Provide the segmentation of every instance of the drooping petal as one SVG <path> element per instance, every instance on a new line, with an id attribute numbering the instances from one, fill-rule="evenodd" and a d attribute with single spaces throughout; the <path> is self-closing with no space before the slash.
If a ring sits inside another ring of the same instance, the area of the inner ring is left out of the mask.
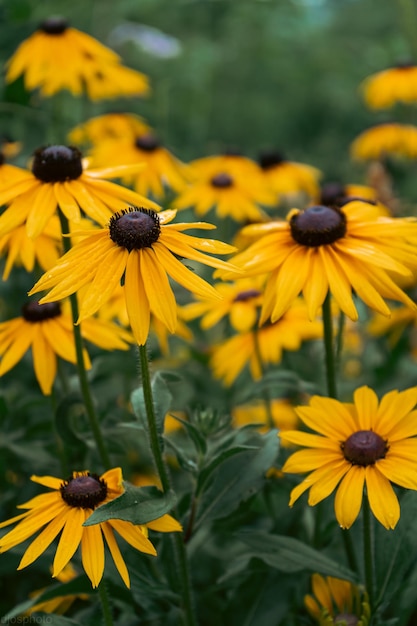
<path id="1" fill-rule="evenodd" d="M 139 551 L 156 556 L 156 550 L 152 544 L 142 531 L 140 526 L 136 526 L 128 522 L 124 522 L 120 520 L 112 519 L 107 523 L 115 530 L 131 545 Z"/>
<path id="2" fill-rule="evenodd" d="M 341 527 L 345 529 L 349 529 L 356 519 L 360 511 L 362 502 L 364 482 L 365 480 L 365 468 L 358 466 L 352 466 L 344 477 L 337 490 L 334 504 L 336 517 Z"/>
<path id="3" fill-rule="evenodd" d="M 150 320 L 150 307 L 146 294 L 141 273 L 140 256 L 139 251 L 133 249 L 127 258 L 124 290 L 125 288 L 126 307 L 130 325 L 134 336 L 139 345 L 144 345 L 148 339 Z"/>
<path id="4" fill-rule="evenodd" d="M 162 321 L 171 333 L 174 333 L 177 325 L 176 301 L 163 266 L 159 262 L 153 250 L 149 248 L 145 248 L 139 252 L 141 259 L 141 274 L 145 290 L 151 311 Z"/>
<path id="5" fill-rule="evenodd" d="M 100 523 L 96 525 L 83 527 L 83 531 L 81 545 L 82 563 L 86 573 L 92 584 L 93 588 L 96 588 L 99 584 L 102 578 L 104 570 L 104 545 Z"/>
<path id="6" fill-rule="evenodd" d="M 380 523 L 387 529 L 394 529 L 400 517 L 400 506 L 396 495 L 389 481 L 385 476 L 380 473 L 378 469 L 380 463 L 373 465 L 366 466 L 366 479 L 367 493 L 371 510 Z"/>
<path id="7" fill-rule="evenodd" d="M 124 560 L 119 548 L 112 529 L 110 525 L 105 522 L 101 524 L 101 526 L 104 536 L 117 569 L 123 581 L 128 588 L 130 588 L 130 579 L 128 571 Z"/>
<path id="8" fill-rule="evenodd" d="M 68 509 L 64 509 L 57 514 L 48 524 L 44 529 L 29 546 L 26 550 L 21 560 L 17 569 L 22 569 L 36 560 L 49 546 L 56 537 L 63 527 L 68 516 Z"/>
<path id="9" fill-rule="evenodd" d="M 83 509 L 76 507 L 71 507 L 71 510 L 67 512 L 66 521 L 58 545 L 53 564 L 53 571 L 52 576 L 54 577 L 58 576 L 71 559 L 80 544 L 84 529 L 83 524 L 85 520 L 85 514 Z"/>

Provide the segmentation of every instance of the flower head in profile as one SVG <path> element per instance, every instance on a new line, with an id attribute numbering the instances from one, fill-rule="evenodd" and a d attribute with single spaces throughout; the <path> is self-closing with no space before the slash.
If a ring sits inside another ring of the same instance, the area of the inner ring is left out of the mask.
<path id="1" fill-rule="evenodd" d="M 40 304 L 36 301 L 30 301 L 22 307 L 22 316 L 0 323 L 0 377 L 10 370 L 23 358 L 27 351 L 31 349 L 35 375 L 44 395 L 50 395 L 57 371 L 57 363 L 58 357 L 73 364 L 77 363 L 73 333 L 72 315 L 58 302 L 52 302 L 45 304 Z M 110 350 L 118 349 L 127 350 L 133 339 L 129 332 L 110 322 L 96 319 L 86 319 L 81 328 L 81 333 L 84 338 L 100 348 Z M 90 368 L 91 364 L 86 349 L 83 353 L 86 368 Z"/>
<path id="2" fill-rule="evenodd" d="M 329 291 L 345 314 L 353 320 L 358 320 L 358 315 L 353 298 L 353 291 L 371 308 L 385 315 L 390 313 L 384 297 L 399 301 L 415 309 L 416 305 L 395 283 L 391 275 L 408 276 L 416 265 L 415 246 L 405 238 L 416 237 L 417 223 L 403 219 L 383 217 L 375 218 L 375 207 L 359 200 L 345 204 L 341 209 L 319 205 L 310 207 L 303 211 L 291 210 L 286 220 L 246 226 L 241 232 L 259 236 L 256 241 L 232 259 L 233 263 L 244 270 L 247 276 L 268 273 L 260 324 L 270 318 L 273 323 L 284 314 L 296 297 L 302 292 L 307 305 L 310 319 L 314 319 Z M 228 274 L 220 274 L 224 279 Z"/>
<path id="3" fill-rule="evenodd" d="M 79 96 L 86 92 L 89 98 L 93 100 L 126 96 L 142 96 L 147 94 L 149 90 L 148 80 L 145 75 L 122 65 L 118 55 L 89 35 L 71 27 L 64 17 L 50 17 L 43 21 L 38 29 L 29 38 L 22 42 L 7 64 L 6 82 L 10 83 L 23 75 L 26 89 L 30 91 L 38 88 L 42 97 L 49 97 L 64 89 L 69 91 L 75 96 Z"/>
<path id="4" fill-rule="evenodd" d="M 417 67 L 414 63 L 408 62 L 399 64 L 385 70 L 376 73 L 368 77 L 363 81 L 361 86 L 366 104 L 373 109 L 382 109 L 391 107 L 397 103 L 412 104 L 417 102 Z"/>
<path id="5" fill-rule="evenodd" d="M 348 581 L 329 576 L 325 578 L 319 574 L 314 573 L 311 580 L 312 588 L 312 594 L 306 595 L 304 599 L 304 603 L 308 611 L 315 621 L 321 626 L 368 626 L 370 618 L 370 608 L 367 594 L 357 586 Z"/>
<path id="6" fill-rule="evenodd" d="M 53 577 L 57 577 L 71 560 L 80 544 L 82 565 L 93 586 L 97 587 L 102 579 L 105 563 L 105 543 L 108 548 L 118 571 L 126 587 L 130 586 L 129 573 L 116 539 L 118 534 L 132 547 L 145 554 L 156 555 L 156 551 L 148 536 L 148 529 L 164 532 L 181 531 L 181 525 L 168 514 L 144 525 L 135 525 L 127 521 L 112 519 L 92 526 L 82 526 L 96 508 L 119 497 L 124 491 L 122 472 L 119 467 L 107 471 L 101 476 L 87 471 L 75 472 L 66 480 L 50 476 L 32 476 L 31 480 L 51 490 L 50 492 L 36 496 L 18 508 L 25 509 L 25 512 L 0 524 L 0 529 L 17 522 L 16 527 L 0 538 L 0 553 L 3 553 L 22 543 L 39 531 L 41 531 L 27 547 L 17 569 L 23 569 L 40 557 L 60 533 L 60 536 L 53 563 Z"/>
<path id="7" fill-rule="evenodd" d="M 322 334 L 322 323 L 318 321 L 309 321 L 305 304 L 300 300 L 294 301 L 285 314 L 275 324 L 268 324 L 250 331 L 237 334 L 213 347 L 210 363 L 214 376 L 222 380 L 226 386 L 231 385 L 247 365 L 253 379 L 257 380 L 261 379 L 264 367 L 271 364 L 276 364 L 281 361 L 284 350 L 293 351 L 298 350 L 304 341 L 320 338 Z"/>
<path id="8" fill-rule="evenodd" d="M 361 201 L 368 204 L 366 215 L 369 220 L 371 216 L 370 206 L 375 206 L 374 217 L 385 216 L 391 217 L 391 210 L 381 202 L 378 197 L 378 191 L 373 187 L 367 185 L 349 184 L 343 184 L 337 181 L 330 181 L 323 184 L 320 189 L 320 195 L 319 204 L 321 205 L 340 208 L 349 202 L 356 201 Z"/>
<path id="9" fill-rule="evenodd" d="M 83 161 L 81 153 L 76 147 L 59 145 L 55 145 L 37 149 L 34 154 L 31 171 L 21 170 L 23 176 L 18 180 L 11 180 L 0 187 L 0 203 L 9 205 L 0 217 L 0 237 L 25 223 L 28 236 L 34 238 L 41 234 L 58 206 L 68 220 L 80 223 L 81 217 L 81 210 L 89 217 L 100 224 L 105 224 L 114 212 L 125 207 L 127 203 L 138 202 L 147 208 L 160 209 L 155 203 L 130 190 L 104 179 L 119 177 L 140 169 L 142 165 L 90 169 L 87 162 Z"/>
<path id="10" fill-rule="evenodd" d="M 312 200 L 317 201 L 319 194 L 319 183 L 322 173 L 316 168 L 307 164 L 287 160 L 284 155 L 276 151 L 264 151 L 259 157 L 259 161 L 266 184 L 272 189 L 275 195 L 279 198 L 300 193 L 304 193 Z"/>
<path id="11" fill-rule="evenodd" d="M 80 311 L 79 322 L 92 315 L 108 300 L 123 278 L 127 311 L 132 331 L 139 345 L 145 344 L 149 332 L 150 316 L 151 312 L 174 334 L 177 324 L 177 306 L 175 297 L 169 282 L 168 276 L 193 293 L 206 297 L 220 298 L 219 294 L 213 287 L 182 263 L 179 258 L 189 259 L 217 268 L 232 271 L 234 266 L 204 253 L 227 254 L 233 251 L 233 247 L 219 241 L 187 235 L 181 231 L 195 228 L 210 229 L 215 227 L 205 223 L 169 224 L 175 217 L 176 211 L 164 211 L 158 214 L 143 208 L 131 207 L 114 215 L 106 228 L 100 229 L 92 235 L 87 231 L 87 236 L 62 257 L 55 267 L 42 276 L 30 293 L 35 293 L 48 289 L 52 290 L 39 302 L 49 302 L 62 299 L 88 285 L 87 289 L 80 295 Z"/>
<path id="12" fill-rule="evenodd" d="M 359 515 L 365 486 L 371 510 L 380 523 L 387 529 L 394 529 L 400 517 L 400 506 L 391 482 L 407 489 L 417 490 L 417 412 L 414 408 L 417 403 L 417 386 L 401 392 L 396 390 L 389 392 L 379 401 L 374 391 L 364 385 L 355 391 L 353 404 L 339 402 L 335 399 L 316 396 L 311 397 L 309 406 L 296 408 L 296 412 L 305 425 L 319 434 L 296 431 L 287 431 L 281 434 L 283 440 L 306 448 L 291 455 L 281 469 L 287 473 L 311 473 L 291 491 L 290 506 L 307 490 L 309 490 L 308 504 L 312 507 L 327 497 L 336 489 L 334 506 L 337 520 L 342 528 L 349 528 Z"/>
<path id="13" fill-rule="evenodd" d="M 168 188 L 178 193 L 182 191 L 191 177 L 190 169 L 169 151 L 162 143 L 154 133 L 149 130 L 135 136 L 104 141 L 96 144 L 91 153 L 92 163 L 97 167 L 143 164 L 144 168 L 139 171 L 122 177 L 122 181 L 128 185 L 132 184 L 137 192 L 145 196 L 149 195 L 155 198 L 160 199 L 164 197 Z"/>
<path id="14" fill-rule="evenodd" d="M 383 159 L 387 157 L 400 157 L 413 159 L 417 157 L 417 127 L 409 124 L 391 123 L 384 123 L 372 127 L 364 131 L 352 142 L 350 150 L 353 159 L 362 160 Z"/>
<path id="15" fill-rule="evenodd" d="M 259 205 L 272 205 L 274 201 L 274 195 L 267 187 L 261 175 L 261 171 L 256 163 L 243 157 L 225 155 L 217 157 L 208 157 L 196 160 L 189 164 L 194 174 L 194 179 L 175 200 L 174 204 L 177 209 L 184 209 L 193 207 L 197 215 L 201 216 L 214 209 L 220 218 L 230 217 L 236 221 L 262 221 L 267 218 Z"/>
<path id="16" fill-rule="evenodd" d="M 144 119 L 137 115 L 130 113 L 114 112 L 96 116 L 77 126 L 69 133 L 68 138 L 70 143 L 75 145 L 92 144 L 94 147 L 104 141 L 129 138 L 133 140 L 137 136 L 148 133 L 151 129 Z"/>

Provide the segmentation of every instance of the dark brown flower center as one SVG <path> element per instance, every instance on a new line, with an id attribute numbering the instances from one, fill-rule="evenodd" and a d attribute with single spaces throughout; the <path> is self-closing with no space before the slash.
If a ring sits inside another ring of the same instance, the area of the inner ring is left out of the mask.
<path id="1" fill-rule="evenodd" d="M 59 145 L 55 145 L 37 149 L 34 154 L 32 169 L 34 176 L 43 182 L 63 182 L 69 180 L 74 180 L 80 177 L 83 171 L 82 166 L 81 153 L 76 147 Z"/>
<path id="2" fill-rule="evenodd" d="M 107 495 L 107 483 L 96 474 L 92 474 L 88 473 L 70 478 L 62 483 L 60 490 L 61 495 L 63 499 L 68 505 L 76 508 L 93 509 L 105 499 Z"/>
<path id="3" fill-rule="evenodd" d="M 33 301 L 26 304 L 22 307 L 22 315 L 25 320 L 29 322 L 40 322 L 57 317 L 61 315 L 61 307 L 59 302 L 54 302 L 42 304 L 39 304 L 38 301 Z"/>
<path id="4" fill-rule="evenodd" d="M 259 158 L 259 162 L 260 166 L 263 170 L 267 170 L 272 168 L 285 162 L 286 160 L 283 154 L 278 151 L 265 151 L 260 154 Z"/>
<path id="5" fill-rule="evenodd" d="M 321 189 L 320 204 L 326 206 L 340 206 L 340 202 L 342 202 L 346 196 L 346 187 L 341 183 L 336 181 L 334 182 L 329 182 L 322 185 Z"/>
<path id="6" fill-rule="evenodd" d="M 234 297 L 234 302 L 244 301 L 242 302 L 244 302 L 254 298 L 256 298 L 261 295 L 261 292 L 255 289 L 250 289 L 243 291 L 236 295 L 235 299 Z"/>
<path id="7" fill-rule="evenodd" d="M 41 23 L 39 29 L 45 33 L 51 35 L 59 35 L 65 32 L 68 27 L 68 21 L 64 17 L 58 16 L 51 16 L 45 20 Z"/>
<path id="8" fill-rule="evenodd" d="M 135 249 L 141 249 L 146 247 L 150 247 L 158 240 L 161 230 L 159 218 L 156 212 L 144 208 L 130 207 L 128 209 L 113 215 L 110 220 L 109 227 L 110 239 L 119 246 L 126 248 L 129 252 Z"/>
<path id="9" fill-rule="evenodd" d="M 152 152 L 159 148 L 161 144 L 159 140 L 151 133 L 146 134 L 142 135 L 135 140 L 135 146 L 140 149 L 146 152 Z"/>
<path id="10" fill-rule="evenodd" d="M 331 244 L 344 236 L 346 232 L 346 218 L 343 212 L 335 208 L 320 205 L 311 207 L 301 212 L 295 213 L 290 220 L 290 228 L 293 239 L 298 243 L 305 246 L 314 247 Z"/>
<path id="11" fill-rule="evenodd" d="M 352 614 L 342 613 L 337 615 L 333 618 L 333 622 L 335 626 L 341 625 L 346 626 L 357 626 L 359 620 L 357 616 L 356 616 Z"/>
<path id="12" fill-rule="evenodd" d="M 345 459 L 355 465 L 366 466 L 374 464 L 378 460 L 384 458 L 388 450 L 387 442 L 374 432 L 370 430 L 361 430 L 352 434 L 341 446 Z"/>
<path id="13" fill-rule="evenodd" d="M 221 173 L 214 175 L 211 179 L 211 185 L 217 188 L 228 188 L 232 186 L 233 184 L 233 179 L 229 174 L 225 173 Z"/>

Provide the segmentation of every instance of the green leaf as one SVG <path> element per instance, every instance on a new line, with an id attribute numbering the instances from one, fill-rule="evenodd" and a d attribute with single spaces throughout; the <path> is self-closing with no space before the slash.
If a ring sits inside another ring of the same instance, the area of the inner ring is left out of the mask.
<path id="1" fill-rule="evenodd" d="M 211 474 L 209 484 L 200 497 L 195 527 L 196 529 L 204 523 L 227 516 L 243 502 L 260 490 L 264 483 L 266 471 L 272 466 L 277 456 L 279 448 L 279 442 L 276 429 L 264 435 L 257 435 L 248 441 L 255 446 L 225 459 L 217 466 Z"/>
<path id="2" fill-rule="evenodd" d="M 124 482 L 125 491 L 121 496 L 97 508 L 83 525 L 89 526 L 104 522 L 113 519 L 118 519 L 136 524 L 144 524 L 160 517 L 172 510 L 176 500 L 175 496 L 173 492 L 163 493 L 155 487 L 136 487 Z"/>
<path id="3" fill-rule="evenodd" d="M 223 463 L 228 459 L 238 454 L 240 454 L 249 450 L 257 450 L 259 449 L 255 446 L 240 445 L 242 446 L 236 446 L 220 452 L 217 456 L 210 461 L 200 472 L 198 477 L 196 493 L 197 497 L 201 493 L 206 483 L 218 466 Z"/>
<path id="4" fill-rule="evenodd" d="M 76 434 L 76 430 L 73 425 L 73 422 L 75 414 L 75 409 L 80 409 L 81 406 L 83 412 L 85 412 L 84 403 L 82 398 L 78 392 L 72 392 L 65 397 L 57 406 L 55 414 L 55 426 L 58 434 L 67 447 L 76 449 L 79 451 L 86 449 L 86 444 L 84 439 Z"/>
<path id="5" fill-rule="evenodd" d="M 182 419 L 175 415 L 171 415 L 174 419 L 181 423 L 192 441 L 193 441 L 197 451 L 200 453 L 205 454 L 207 448 L 206 439 L 199 429 L 193 424 L 187 420 Z"/>
<path id="6" fill-rule="evenodd" d="M 300 572 L 305 570 L 356 582 L 356 574 L 346 567 L 315 549 L 292 537 L 273 535 L 263 531 L 245 531 L 237 534 L 237 538 L 246 544 L 251 550 L 245 557 L 257 557 L 275 569 L 289 573 Z"/>

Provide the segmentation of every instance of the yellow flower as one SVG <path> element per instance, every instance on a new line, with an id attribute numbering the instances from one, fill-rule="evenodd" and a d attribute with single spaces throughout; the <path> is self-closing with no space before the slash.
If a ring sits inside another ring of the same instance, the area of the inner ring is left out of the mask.
<path id="1" fill-rule="evenodd" d="M 360 200 L 368 204 L 375 207 L 374 213 L 374 217 L 385 216 L 392 216 L 389 208 L 379 201 L 377 191 L 375 188 L 366 185 L 348 184 L 344 185 L 338 182 L 328 182 L 323 185 L 320 190 L 320 197 L 319 204 L 327 206 L 335 206 L 340 208 L 349 202 Z M 373 217 L 370 211 L 370 206 L 367 206 L 367 219 Z"/>
<path id="2" fill-rule="evenodd" d="M 288 310 L 276 323 L 267 325 L 253 331 L 239 334 L 228 339 L 213 348 L 212 356 L 210 362 L 215 377 L 221 379 L 226 386 L 231 385 L 247 364 L 249 367 L 251 375 L 254 380 L 258 380 L 262 377 L 263 365 L 276 364 L 281 361 L 283 350 L 297 351 L 303 341 L 322 337 L 322 326 L 321 321 L 309 322 L 306 308 L 303 302 L 297 301 L 292 304 Z"/>
<path id="3" fill-rule="evenodd" d="M 137 192 L 145 196 L 149 195 L 159 199 L 164 198 L 166 187 L 180 193 L 190 178 L 190 169 L 167 150 L 150 130 L 137 136 L 104 141 L 96 145 L 91 152 L 92 163 L 97 167 L 102 167 L 141 164 L 145 167 L 139 171 L 122 177 L 122 181 L 128 185 L 132 184 Z"/>
<path id="4" fill-rule="evenodd" d="M 406 220 L 383 217 L 369 219 L 369 211 L 372 216 L 376 207 L 360 201 L 354 201 L 344 205 L 341 209 L 319 206 L 310 207 L 304 211 L 292 210 L 287 217 L 287 221 L 275 221 L 259 225 L 251 225 L 244 228 L 243 233 L 258 234 L 258 240 L 232 259 L 234 264 L 244 269 L 246 276 L 270 273 L 266 285 L 260 323 L 264 323 L 269 317 L 273 323 L 282 316 L 297 296 L 302 292 L 307 304 L 310 319 L 314 319 L 329 290 L 343 312 L 353 320 L 358 320 L 358 315 L 352 296 L 352 290 L 370 307 L 387 316 L 391 312 L 383 298 L 388 298 L 400 301 L 415 309 L 417 305 L 395 284 L 388 272 L 406 276 L 411 274 L 410 269 L 416 266 L 415 246 L 406 241 L 406 237 L 416 237 L 417 224 Z"/>
<path id="5" fill-rule="evenodd" d="M 371 109 L 381 109 L 391 107 L 397 103 L 411 104 L 417 102 L 417 66 L 412 63 L 403 63 L 374 74 L 366 78 L 361 85 L 366 103 Z"/>
<path id="6" fill-rule="evenodd" d="M 120 57 L 114 52 L 100 43 L 89 35 L 70 27 L 66 19 L 61 17 L 50 17 L 41 24 L 38 30 L 22 43 L 7 64 L 6 82 L 11 83 L 23 74 L 25 87 L 28 91 L 39 88 L 41 96 L 48 97 L 63 89 L 69 90 L 74 96 L 79 96 L 85 91 L 90 99 L 94 100 L 127 96 L 145 96 L 149 90 L 148 79 L 144 74 L 125 67 L 120 62 Z"/>
<path id="7" fill-rule="evenodd" d="M 124 113 L 109 113 L 94 117 L 77 126 L 69 133 L 68 138 L 71 144 L 77 145 L 90 143 L 94 146 L 104 141 L 129 138 L 133 139 L 137 136 L 151 131 L 149 125 L 140 117 L 134 114 Z"/>
<path id="8" fill-rule="evenodd" d="M 316 168 L 310 165 L 286 160 L 283 155 L 275 151 L 271 151 L 262 153 L 259 159 L 263 174 L 266 183 L 273 191 L 277 196 L 285 196 L 298 193 L 304 193 L 313 200 L 317 201 L 319 196 L 319 183 L 322 173 Z"/>
<path id="9" fill-rule="evenodd" d="M 0 238 L 0 255 L 7 255 L 3 273 L 3 281 L 8 279 L 13 266 L 21 264 L 27 272 L 33 271 L 36 262 L 45 271 L 52 267 L 58 260 L 61 252 L 62 242 L 61 231 L 59 221 L 57 216 L 52 216 L 41 234 L 34 239 L 28 237 L 25 225 L 19 226 L 10 232 Z"/>
<path id="10" fill-rule="evenodd" d="M 404 157 L 412 159 L 417 157 L 417 127 L 412 125 L 408 125 L 396 123 L 386 123 L 374 126 L 362 132 L 351 144 L 351 154 L 353 158 L 358 160 L 377 159 L 382 159 L 388 156 L 393 156 Z"/>
<path id="11" fill-rule="evenodd" d="M 241 427 L 250 424 L 260 424 L 259 431 L 265 433 L 268 429 L 268 419 L 267 408 L 264 401 L 258 401 L 250 404 L 235 406 L 232 410 L 232 422 L 234 427 Z M 270 401 L 270 408 L 274 426 L 281 431 L 296 429 L 298 425 L 299 421 L 292 402 L 286 398 L 275 398 Z"/>
<path id="12" fill-rule="evenodd" d="M 17 569 L 22 569 L 35 561 L 49 546 L 61 532 L 53 564 L 53 577 L 57 577 L 69 562 L 81 543 L 81 551 L 82 565 L 93 586 L 97 588 L 103 576 L 105 560 L 105 552 L 103 535 L 119 574 L 126 586 L 131 587 L 127 568 L 115 536 L 114 531 L 135 549 L 150 555 L 156 555 L 156 550 L 148 538 L 147 528 L 162 532 L 181 531 L 181 525 L 168 514 L 144 525 L 134 525 L 130 522 L 114 519 L 91 526 L 83 526 L 95 508 L 113 500 L 124 492 L 122 472 L 120 468 L 115 468 L 105 472 L 102 476 L 85 471 L 75 473 L 67 480 L 49 476 L 32 476 L 31 480 L 52 490 L 51 492 L 39 495 L 18 507 L 27 511 L 0 524 L 0 528 L 19 522 L 16 527 L 0 539 L 0 554 L 5 552 L 25 541 L 35 533 L 43 528 L 26 550 Z"/>
<path id="13" fill-rule="evenodd" d="M 367 595 L 356 586 L 347 581 L 329 576 L 325 578 L 315 572 L 312 577 L 312 587 L 313 595 L 306 595 L 304 599 L 305 606 L 311 615 L 320 626 L 368 626 L 370 615 L 370 610 Z"/>
<path id="14" fill-rule="evenodd" d="M 194 161 L 190 165 L 196 179 L 174 200 L 174 205 L 178 209 L 194 208 L 198 216 L 205 215 L 210 209 L 215 208 L 217 215 L 221 218 L 229 216 L 238 221 L 262 221 L 267 217 L 259 207 L 259 204 L 270 205 L 274 203 L 274 196 L 267 187 L 262 177 L 260 168 L 252 161 L 243 157 L 225 155 L 217 157 L 208 157 Z"/>
<path id="15" fill-rule="evenodd" d="M 119 177 L 141 168 L 141 166 L 110 167 L 99 170 L 87 168 L 88 164 L 82 160 L 80 151 L 74 147 L 58 145 L 35 150 L 31 171 L 22 170 L 22 179 L 0 186 L 0 204 L 11 204 L 0 217 L 0 236 L 4 235 L 26 222 L 28 236 L 34 238 L 41 234 L 58 206 L 69 220 L 79 223 L 81 218 L 80 209 L 88 216 L 100 224 L 106 223 L 114 212 L 123 209 L 127 203 L 139 203 L 147 208 L 160 209 L 156 204 L 129 189 L 103 179 Z"/>
<path id="16" fill-rule="evenodd" d="M 355 521 L 361 508 L 363 492 L 365 484 L 371 510 L 380 523 L 387 529 L 394 529 L 400 517 L 400 507 L 391 482 L 407 489 L 417 490 L 417 410 L 413 410 L 417 402 L 417 386 L 402 392 L 394 390 L 386 394 L 379 402 L 375 392 L 368 387 L 364 386 L 354 391 L 354 404 L 342 403 L 335 399 L 313 396 L 308 407 L 297 407 L 296 412 L 306 426 L 319 434 L 304 433 L 299 431 L 287 431 L 281 434 L 282 440 L 308 448 L 292 454 L 281 469 L 288 473 L 299 473 L 312 472 L 291 492 L 290 507 L 308 489 L 310 489 L 308 502 L 311 507 L 327 497 L 337 488 L 335 499 L 335 512 L 338 523 L 344 528 L 349 528 Z"/>
<path id="17" fill-rule="evenodd" d="M 51 289 L 48 295 L 39 301 L 43 303 L 62 299 L 88 284 L 89 288 L 80 296 L 80 311 L 79 322 L 92 315 L 110 298 L 123 277 L 127 310 L 131 328 L 138 344 L 143 345 L 148 337 L 151 312 L 174 334 L 177 324 L 177 307 L 175 297 L 168 280 L 168 276 L 192 292 L 205 297 L 221 297 L 214 288 L 181 263 L 177 257 L 198 261 L 212 267 L 233 270 L 233 266 L 201 252 L 228 254 L 235 248 L 219 241 L 186 235 L 182 231 L 195 228 L 210 229 L 215 227 L 207 223 L 169 224 L 176 215 L 176 211 L 165 211 L 158 214 L 143 208 L 131 207 L 112 217 L 108 226 L 87 237 L 78 243 L 50 270 L 38 281 L 30 293 Z"/>
<path id="18" fill-rule="evenodd" d="M 258 320 L 259 309 L 262 303 L 262 291 L 264 280 L 262 276 L 260 279 L 246 278 L 239 279 L 232 283 L 218 283 L 213 287 L 220 293 L 222 300 L 205 299 L 185 305 L 181 309 L 184 320 L 192 320 L 202 315 L 201 328 L 206 330 L 212 327 L 220 321 L 223 317 L 228 316 L 231 326 L 238 332 L 246 332 L 252 329 L 256 324 Z"/>
<path id="19" fill-rule="evenodd" d="M 417 313 L 409 308 L 403 307 L 398 307 L 392 310 L 390 318 L 383 317 L 378 314 L 374 315 L 367 326 L 368 332 L 373 336 L 388 335 L 389 344 L 392 349 L 395 346 L 407 328 L 411 327 L 413 330 L 411 337 L 411 350 L 414 357 L 417 356 L 416 334 L 415 330 L 417 327 Z"/>
<path id="20" fill-rule="evenodd" d="M 57 356 L 75 365 L 76 359 L 72 318 L 69 312 L 62 311 L 59 302 L 51 302 L 47 304 L 40 304 L 33 300 L 22 307 L 22 316 L 0 323 L 0 377 L 12 369 L 23 357 L 31 347 L 32 352 L 34 371 L 42 392 L 46 395 L 50 395 L 57 371 Z M 93 319 L 86 319 L 83 323 L 81 329 L 82 337 L 101 348 L 109 350 L 118 349 L 126 350 L 133 339 L 127 331 L 109 322 Z M 87 353 L 84 349 L 84 361 L 87 368 L 92 367 Z"/>

